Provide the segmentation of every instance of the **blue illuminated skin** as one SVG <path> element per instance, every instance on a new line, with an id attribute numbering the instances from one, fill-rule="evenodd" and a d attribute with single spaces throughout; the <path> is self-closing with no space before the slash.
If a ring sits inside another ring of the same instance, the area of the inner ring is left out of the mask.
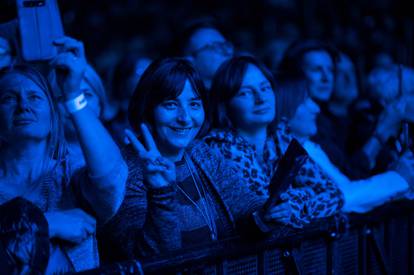
<path id="1" fill-rule="evenodd" d="M 310 94 L 316 100 L 325 102 L 329 100 L 333 91 L 334 85 L 334 64 L 332 59 L 330 55 L 326 52 L 317 50 L 318 51 L 311 51 L 304 54 L 302 68 L 305 74 L 305 76 L 308 82 L 308 86 Z"/>
<path id="2" fill-rule="evenodd" d="M 173 160 L 180 160 L 185 149 L 196 137 L 204 121 L 205 117 L 204 109 L 200 98 L 195 92 L 190 82 L 186 80 L 182 93 L 175 99 L 167 100 L 156 106 L 154 110 L 154 120 L 153 129 L 157 145 L 162 155 Z"/>
<path id="3" fill-rule="evenodd" d="M 31 80 L 24 76 L 16 74 L 12 74 L 4 77 L 0 83 L 0 127 L 1 139 L 6 140 L 31 140 L 39 142 L 46 139 L 50 132 L 51 118 L 50 108 L 48 100 L 42 89 Z"/>
<path id="4" fill-rule="evenodd" d="M 294 115 L 290 120 L 289 123 L 290 128 L 294 136 L 299 140 L 306 140 L 313 136 L 317 133 L 317 125 L 316 120 L 317 116 L 320 111 L 319 107 L 311 98 L 307 98 L 305 101 L 298 106 Z"/>
<path id="5" fill-rule="evenodd" d="M 229 102 L 229 113 L 233 124 L 236 128 L 237 132 L 247 141 L 251 144 L 255 146 L 255 153 L 258 160 L 263 162 L 263 152 L 267 136 L 267 127 L 275 118 L 276 107 L 275 102 L 276 101 L 275 94 L 270 82 L 256 66 L 250 64 L 248 65 L 239 90 L 235 96 Z M 290 218 L 291 209 L 288 201 L 271 207 L 265 211 L 263 218 L 267 222 L 288 222 Z"/>
<path id="6" fill-rule="evenodd" d="M 10 46 L 9 42 L 5 39 L 1 37 L 0 38 L 0 69 L 5 68 L 11 65 L 12 61 L 11 51 L 10 50 Z"/>
<path id="7" fill-rule="evenodd" d="M 87 83 L 85 79 L 83 79 L 80 85 L 80 89 L 84 94 L 87 100 L 88 108 L 99 118 L 102 108 L 100 103 L 99 98 L 94 92 L 91 86 Z M 74 126 L 70 115 L 67 111 L 63 103 L 64 102 L 60 102 L 59 107 L 59 111 L 62 115 L 65 132 L 65 137 L 69 143 L 74 143 L 78 144 L 76 130 Z M 78 156 L 81 157 L 83 156 Z"/>
<path id="8" fill-rule="evenodd" d="M 248 65 L 247 69 L 240 88 L 236 95 L 230 100 L 229 105 L 232 121 L 238 130 L 248 133 L 251 132 L 255 132 L 259 129 L 264 129 L 275 119 L 275 94 L 269 81 L 257 67 L 253 65 Z"/>
<path id="9" fill-rule="evenodd" d="M 229 58 L 233 55 L 233 49 L 231 48 L 226 49 L 212 46 L 216 44 L 228 42 L 220 32 L 215 29 L 211 28 L 203 28 L 198 30 L 190 37 L 188 45 L 188 50 L 190 55 L 188 57 L 190 60 L 199 71 L 207 87 L 209 87 L 212 79 L 219 66 Z"/>
<path id="10" fill-rule="evenodd" d="M 83 79 L 80 85 L 80 90 L 84 93 L 86 98 L 88 102 L 88 106 L 90 110 L 92 110 L 99 118 L 101 111 L 102 107 L 99 101 L 99 97 L 94 93 L 92 87 Z"/>

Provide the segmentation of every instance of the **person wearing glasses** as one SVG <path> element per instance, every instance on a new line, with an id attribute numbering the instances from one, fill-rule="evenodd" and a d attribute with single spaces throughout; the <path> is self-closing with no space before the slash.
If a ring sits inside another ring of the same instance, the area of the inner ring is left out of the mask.
<path id="1" fill-rule="evenodd" d="M 228 59 L 233 56 L 234 50 L 233 44 L 226 39 L 215 21 L 207 19 L 203 19 L 191 22 L 181 35 L 180 42 L 181 53 L 194 65 L 199 72 L 206 87 L 210 88 L 213 77 L 220 65 Z"/>

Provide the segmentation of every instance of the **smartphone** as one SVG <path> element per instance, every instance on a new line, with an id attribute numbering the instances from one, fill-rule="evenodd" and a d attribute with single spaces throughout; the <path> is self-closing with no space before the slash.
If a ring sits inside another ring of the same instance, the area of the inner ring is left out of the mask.
<path id="1" fill-rule="evenodd" d="M 265 208 L 275 205 L 280 201 L 280 195 L 288 189 L 290 185 L 294 184 L 294 179 L 305 162 L 309 157 L 308 153 L 296 139 L 292 139 L 285 153 L 282 157 L 270 182 L 269 187 L 269 198 L 266 203 Z"/>
<path id="2" fill-rule="evenodd" d="M 58 7 L 57 0 L 16 0 L 18 15 L 19 26 L 22 56 L 25 61 L 38 61 L 49 60 L 56 56 L 57 50 L 53 43 L 55 39 L 63 37 L 64 34 Z"/>

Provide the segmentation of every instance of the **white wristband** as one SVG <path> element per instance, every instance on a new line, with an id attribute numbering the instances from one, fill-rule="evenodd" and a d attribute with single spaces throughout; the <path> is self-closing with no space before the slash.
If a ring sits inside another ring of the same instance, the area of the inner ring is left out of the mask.
<path id="1" fill-rule="evenodd" d="M 69 100 L 65 102 L 65 106 L 68 112 L 72 114 L 83 109 L 87 106 L 87 101 L 85 96 L 82 92 L 80 95 L 73 99 Z"/>

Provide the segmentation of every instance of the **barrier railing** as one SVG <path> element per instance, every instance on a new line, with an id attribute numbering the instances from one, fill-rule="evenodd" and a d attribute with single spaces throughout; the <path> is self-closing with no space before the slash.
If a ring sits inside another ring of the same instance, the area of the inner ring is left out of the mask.
<path id="1" fill-rule="evenodd" d="M 112 274 L 116 273 L 129 274 L 163 274 L 179 272 L 186 274 L 336 274 L 414 274 L 414 202 L 408 201 L 399 201 L 381 207 L 367 214 L 361 215 L 338 216 L 333 218 L 320 220 L 311 224 L 302 230 L 297 230 L 286 227 L 281 227 L 273 232 L 271 236 L 255 241 L 242 238 L 234 238 L 225 240 L 210 246 L 178 251 L 173 253 L 138 261 L 131 261 L 102 267 L 98 269 L 83 272 L 83 274 Z"/>

